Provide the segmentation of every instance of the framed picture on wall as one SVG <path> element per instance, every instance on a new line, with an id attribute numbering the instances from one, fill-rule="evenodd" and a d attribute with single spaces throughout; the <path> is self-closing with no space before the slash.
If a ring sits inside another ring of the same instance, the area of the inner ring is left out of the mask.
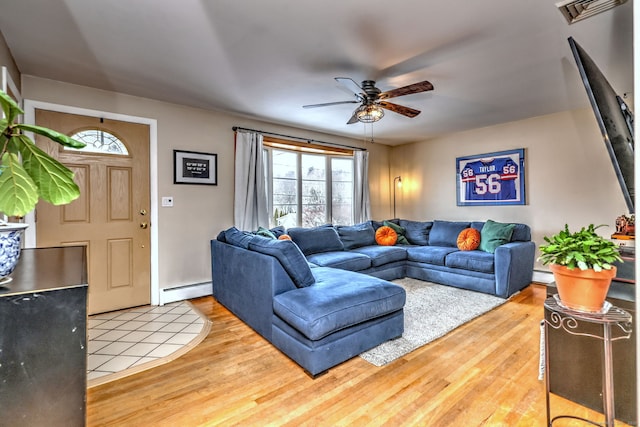
<path id="1" fill-rule="evenodd" d="M 174 184 L 190 184 L 213 185 L 217 185 L 217 154 L 187 151 L 174 150 Z"/>
<path id="2" fill-rule="evenodd" d="M 525 188 L 524 149 L 511 150 L 461 157 L 456 158 L 456 174 L 457 206 L 486 205 L 526 205 Z"/>

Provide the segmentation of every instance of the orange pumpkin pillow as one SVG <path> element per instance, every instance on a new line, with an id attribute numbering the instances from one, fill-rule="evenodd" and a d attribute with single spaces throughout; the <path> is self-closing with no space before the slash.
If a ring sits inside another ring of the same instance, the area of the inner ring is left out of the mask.
<path id="1" fill-rule="evenodd" d="M 290 236 L 287 234 L 283 234 L 278 237 L 278 240 L 292 240 Z"/>
<path id="2" fill-rule="evenodd" d="M 377 229 L 375 235 L 375 239 L 378 245 L 387 246 L 392 246 L 396 244 L 398 236 L 395 230 L 388 226 L 382 226 Z"/>
<path id="3" fill-rule="evenodd" d="M 479 247 L 481 239 L 480 231 L 474 228 L 466 228 L 459 233 L 457 240 L 457 246 L 460 250 L 465 251 L 470 251 L 475 250 Z"/>

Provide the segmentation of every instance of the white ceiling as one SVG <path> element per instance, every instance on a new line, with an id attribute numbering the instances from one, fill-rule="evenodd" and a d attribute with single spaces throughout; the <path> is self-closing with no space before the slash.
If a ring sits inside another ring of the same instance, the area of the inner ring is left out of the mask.
<path id="1" fill-rule="evenodd" d="M 304 110 L 301 105 L 354 99 L 333 81 L 334 77 L 350 77 L 359 82 L 373 78 L 382 91 L 429 79 L 435 91 L 395 98 L 391 102 L 423 110 L 420 115 L 412 119 L 390 112 L 372 127 L 376 141 L 393 145 L 426 139 L 435 135 L 496 124 L 589 105 L 566 39 L 572 35 L 600 67 L 618 93 L 633 93 L 632 47 L 632 2 L 569 26 L 552 0 L 477 0 L 457 1 L 412 0 L 320 0 L 0 0 L 0 28 L 22 73 L 201 108 L 223 110 L 272 122 L 362 139 L 364 124 L 346 124 L 356 105 L 350 104 Z"/>

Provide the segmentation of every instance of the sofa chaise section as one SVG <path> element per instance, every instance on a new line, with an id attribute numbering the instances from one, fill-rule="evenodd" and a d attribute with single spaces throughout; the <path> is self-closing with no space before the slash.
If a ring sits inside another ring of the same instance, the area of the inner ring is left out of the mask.
<path id="1" fill-rule="evenodd" d="M 282 256 L 276 252 L 281 248 L 298 248 L 292 241 L 270 241 L 257 235 L 240 246 L 216 240 L 211 241 L 213 297 L 275 346 L 304 368 L 310 375 L 315 376 L 340 363 L 393 338 L 401 336 L 404 330 L 403 309 L 406 297 L 404 289 L 389 282 L 374 277 L 345 270 L 323 267 L 311 268 L 300 251 L 297 263 L 298 271 L 293 271 L 289 261 L 298 256 L 293 253 Z M 299 276 L 307 272 L 311 273 L 313 283 L 302 283 Z"/>

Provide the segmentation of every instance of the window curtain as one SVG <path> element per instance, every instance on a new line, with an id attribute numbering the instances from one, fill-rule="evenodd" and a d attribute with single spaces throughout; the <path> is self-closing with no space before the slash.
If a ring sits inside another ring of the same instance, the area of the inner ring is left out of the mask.
<path id="1" fill-rule="evenodd" d="M 370 208 L 370 197 L 368 176 L 369 156 L 369 152 L 365 151 L 356 151 L 354 154 L 354 220 L 356 224 L 364 222 L 370 219 L 371 215 Z"/>
<path id="2" fill-rule="evenodd" d="M 241 230 L 255 230 L 260 226 L 268 227 L 268 201 L 265 183 L 265 168 L 263 158 L 263 138 L 261 134 L 250 132 L 237 132 L 235 150 L 235 177 L 234 222 L 236 227 Z"/>

